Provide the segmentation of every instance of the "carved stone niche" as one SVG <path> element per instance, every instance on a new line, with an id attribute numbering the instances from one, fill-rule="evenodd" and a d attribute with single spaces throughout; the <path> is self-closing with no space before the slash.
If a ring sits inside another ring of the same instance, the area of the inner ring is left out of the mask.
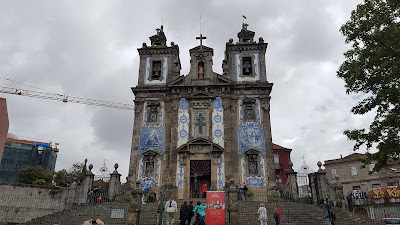
<path id="1" fill-rule="evenodd" d="M 145 152 L 144 151 L 143 156 L 144 170 L 144 175 L 148 177 L 153 177 L 155 174 L 155 168 L 156 160 L 155 160 L 158 155 L 158 153 L 151 150 L 149 150 Z"/>

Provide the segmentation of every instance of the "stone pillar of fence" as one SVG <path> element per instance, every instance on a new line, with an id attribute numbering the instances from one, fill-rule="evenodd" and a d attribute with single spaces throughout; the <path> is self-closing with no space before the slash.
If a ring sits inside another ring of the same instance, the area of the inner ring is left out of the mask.
<path id="1" fill-rule="evenodd" d="M 85 175 L 84 186 L 85 195 L 88 190 L 92 190 L 93 188 L 94 175 L 95 176 L 91 171 L 93 169 L 93 165 L 91 163 L 89 166 L 89 171 L 86 171 Z"/>
<path id="2" fill-rule="evenodd" d="M 239 221 L 238 202 L 238 191 L 236 187 L 234 185 L 234 180 L 232 177 L 230 180 L 230 185 L 226 190 L 228 206 L 229 220 L 231 225 L 239 225 Z"/>
<path id="3" fill-rule="evenodd" d="M 293 167 L 293 163 L 291 162 L 289 162 L 290 170 L 286 175 L 287 175 L 287 182 L 284 187 L 284 193 L 288 195 L 290 197 L 294 199 L 297 199 L 299 196 L 298 191 L 297 176 L 297 172 L 294 171 L 292 167 Z"/>
<path id="4" fill-rule="evenodd" d="M 117 170 L 118 168 L 118 164 L 117 162 L 114 166 L 115 170 L 110 175 L 109 192 L 110 197 L 116 196 L 120 191 L 121 184 L 120 180 L 121 174 L 119 174 Z"/>
<path id="5" fill-rule="evenodd" d="M 132 192 L 132 198 L 128 212 L 128 225 L 138 225 L 139 223 L 141 210 L 141 206 L 142 202 L 141 201 L 142 195 L 142 191 L 140 188 L 140 181 L 136 181 L 135 187 L 134 188 Z"/>

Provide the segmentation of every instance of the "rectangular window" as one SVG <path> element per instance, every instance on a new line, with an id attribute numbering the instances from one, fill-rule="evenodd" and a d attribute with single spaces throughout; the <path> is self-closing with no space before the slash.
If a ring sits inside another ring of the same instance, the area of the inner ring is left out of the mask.
<path id="1" fill-rule="evenodd" d="M 274 163 L 279 163 L 279 154 L 274 154 Z"/>
<path id="2" fill-rule="evenodd" d="M 152 177 L 154 174 L 154 161 L 146 161 L 145 164 L 145 176 L 148 177 Z"/>
<path id="3" fill-rule="evenodd" d="M 250 159 L 253 157 L 249 158 L 248 165 L 248 166 L 249 175 L 258 175 L 258 165 L 257 158 L 253 159 Z"/>
<path id="4" fill-rule="evenodd" d="M 158 110 L 156 109 L 154 110 L 150 110 L 149 113 L 148 118 L 148 122 L 155 123 L 159 122 L 158 121 Z"/>
<path id="5" fill-rule="evenodd" d="M 372 172 L 374 167 L 375 167 L 375 164 L 373 163 L 372 162 L 369 166 L 369 171 Z"/>
<path id="6" fill-rule="evenodd" d="M 356 166 L 351 166 L 350 169 L 352 177 L 353 176 L 357 176 L 357 170 Z"/>
<path id="7" fill-rule="evenodd" d="M 331 178 L 334 179 L 335 179 L 337 174 L 336 173 L 336 169 L 331 169 Z"/>
<path id="8" fill-rule="evenodd" d="M 243 57 L 242 60 L 243 60 L 242 67 L 243 75 L 246 76 L 252 76 L 252 58 L 250 57 Z"/>
<path id="9" fill-rule="evenodd" d="M 194 135 L 196 137 L 207 136 L 207 122 L 208 118 L 207 113 L 207 109 L 194 109 L 194 126 L 195 124 Z"/>
<path id="10" fill-rule="evenodd" d="M 393 182 L 388 182 L 387 185 L 388 188 L 392 188 L 397 187 L 397 183 L 392 181 Z"/>
<path id="11" fill-rule="evenodd" d="M 372 187 L 373 190 L 380 189 L 381 187 L 381 185 L 379 184 L 373 184 Z"/>
<path id="12" fill-rule="evenodd" d="M 161 77 L 162 66 L 161 65 L 161 61 L 153 61 L 152 66 L 152 79 L 155 80 L 160 79 Z"/>

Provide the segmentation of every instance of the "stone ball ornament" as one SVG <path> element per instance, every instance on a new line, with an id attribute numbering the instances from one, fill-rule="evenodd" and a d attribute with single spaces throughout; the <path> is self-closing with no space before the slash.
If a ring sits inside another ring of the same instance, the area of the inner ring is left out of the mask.
<path id="1" fill-rule="evenodd" d="M 93 165 L 91 164 L 90 163 L 89 168 L 90 173 L 93 168 Z"/>

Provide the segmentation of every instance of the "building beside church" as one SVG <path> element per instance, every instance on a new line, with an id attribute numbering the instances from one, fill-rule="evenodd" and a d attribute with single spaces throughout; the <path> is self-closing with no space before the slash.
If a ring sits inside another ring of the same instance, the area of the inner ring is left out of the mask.
<path id="1" fill-rule="evenodd" d="M 249 187 L 265 190 L 276 187 L 276 183 L 270 117 L 270 95 L 273 84 L 267 81 L 265 55 L 267 46 L 262 37 L 254 41 L 255 32 L 248 30 L 244 23 L 238 35 L 239 40 L 235 43 L 232 38 L 226 43 L 225 58 L 222 63 L 223 73 L 219 74 L 212 70 L 214 50 L 202 44 L 204 37 L 200 34 L 200 45 L 190 49 L 190 72 L 182 76 L 178 45 L 173 42 L 168 46 L 162 25 L 155 35 L 150 37 L 151 45 L 144 44 L 138 50 L 140 57 L 138 85 L 132 88 L 135 98 L 135 114 L 128 180 L 133 187 L 136 180 L 140 180 L 141 187 L 160 187 L 164 184 L 176 186 L 178 199 L 201 196 L 201 186 L 205 183 L 214 190 L 222 190 L 232 177 L 236 185 L 245 184 Z"/>

